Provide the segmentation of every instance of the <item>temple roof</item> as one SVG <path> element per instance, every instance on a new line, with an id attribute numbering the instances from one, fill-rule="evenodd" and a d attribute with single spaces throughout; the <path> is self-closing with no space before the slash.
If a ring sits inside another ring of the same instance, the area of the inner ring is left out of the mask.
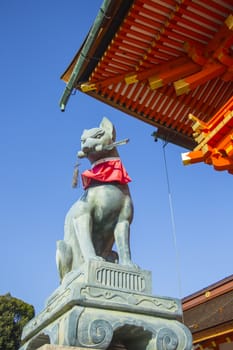
<path id="1" fill-rule="evenodd" d="M 208 122 L 233 94 L 233 5 L 232 0 L 162 0 L 105 0 L 102 5 L 92 26 L 83 44 L 62 77 L 67 84 L 60 102 L 61 109 L 64 110 L 71 93 L 75 89 L 87 94 L 121 111 L 157 128 L 156 136 L 189 149 L 195 148 L 196 143 L 193 137 L 192 122 L 188 117 L 190 113 L 204 122 Z"/>
<path id="2" fill-rule="evenodd" d="M 225 343 L 231 343 L 231 347 L 233 344 L 233 275 L 231 275 L 189 296 L 185 297 L 182 301 L 184 316 L 184 323 L 191 330 L 193 337 L 193 342 L 196 349 L 206 349 L 214 347 L 214 348 L 219 349 L 218 345 Z"/>

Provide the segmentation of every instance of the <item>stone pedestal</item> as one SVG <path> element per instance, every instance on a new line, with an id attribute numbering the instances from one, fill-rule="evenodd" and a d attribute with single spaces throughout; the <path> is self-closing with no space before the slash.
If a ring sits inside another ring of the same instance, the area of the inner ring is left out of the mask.
<path id="1" fill-rule="evenodd" d="M 35 350 L 42 347 L 46 344 L 54 345 L 56 350 L 56 345 L 62 346 L 61 349 L 73 349 L 80 348 L 132 350 L 192 350 L 192 336 L 188 329 L 181 323 L 182 311 L 180 300 L 168 297 L 151 296 L 151 276 L 150 272 L 135 268 L 130 268 L 111 263 L 93 260 L 84 265 L 80 271 L 74 271 L 67 275 L 60 287 L 50 296 L 46 303 L 45 309 L 27 324 L 23 331 L 22 338 L 23 344 L 20 350 Z"/>

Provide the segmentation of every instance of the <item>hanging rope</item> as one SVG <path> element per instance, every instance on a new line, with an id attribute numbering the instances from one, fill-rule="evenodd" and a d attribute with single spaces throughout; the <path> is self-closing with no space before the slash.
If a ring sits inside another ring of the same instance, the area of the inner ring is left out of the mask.
<path id="1" fill-rule="evenodd" d="M 168 192 L 169 204 L 171 219 L 172 229 L 172 233 L 174 246 L 176 257 L 176 267 L 178 284 L 179 294 L 180 300 L 182 296 L 181 276 L 180 272 L 179 255 L 178 251 L 176 233 L 176 229 L 175 222 L 173 205 L 172 198 L 170 183 L 169 179 L 167 163 L 166 156 L 165 147 L 167 146 L 168 142 L 166 141 L 164 141 L 163 146 L 163 153 L 165 169 L 166 177 Z"/>
<path id="2" fill-rule="evenodd" d="M 73 175 L 72 180 L 72 187 L 75 188 L 76 188 L 78 184 L 79 170 L 78 168 L 80 164 L 78 162 L 74 167 Z"/>

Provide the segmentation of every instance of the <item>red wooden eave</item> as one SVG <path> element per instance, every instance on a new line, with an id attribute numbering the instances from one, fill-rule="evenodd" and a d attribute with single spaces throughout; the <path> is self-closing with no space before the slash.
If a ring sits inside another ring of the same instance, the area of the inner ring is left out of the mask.
<path id="1" fill-rule="evenodd" d="M 190 113 L 204 122 L 208 122 L 227 101 L 233 94 L 233 4 L 231 0 L 167 0 L 163 1 L 155 0 L 110 0 L 104 1 L 93 27 L 96 35 L 92 43 L 88 45 L 93 34 L 88 36 L 73 61 L 62 76 L 63 80 L 67 82 L 67 88 L 61 100 L 61 107 L 64 109 L 72 89 L 76 89 L 112 106 L 117 109 L 157 128 L 157 136 L 171 142 L 192 150 L 197 145 L 193 136 L 192 121 L 187 117 Z"/>

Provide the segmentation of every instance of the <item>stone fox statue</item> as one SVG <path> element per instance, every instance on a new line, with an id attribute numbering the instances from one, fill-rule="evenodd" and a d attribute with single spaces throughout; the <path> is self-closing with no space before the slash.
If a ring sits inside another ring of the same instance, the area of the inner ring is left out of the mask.
<path id="1" fill-rule="evenodd" d="M 116 136 L 114 126 L 107 118 L 104 117 L 99 127 L 83 131 L 81 138 L 81 149 L 78 153 L 78 158 L 87 157 L 92 165 L 92 170 L 87 170 L 82 174 L 82 178 L 84 189 L 84 193 L 68 212 L 65 220 L 64 233 L 64 241 L 57 241 L 57 250 L 56 257 L 57 265 L 61 280 L 63 279 L 66 274 L 74 270 L 78 270 L 83 263 L 91 259 L 96 259 L 114 262 L 118 262 L 124 265 L 134 266 L 131 260 L 129 241 L 130 227 L 133 217 L 133 205 L 127 183 L 131 180 L 121 162 L 116 148 L 114 144 Z M 114 242 L 116 246 L 118 254 L 112 250 Z"/>

